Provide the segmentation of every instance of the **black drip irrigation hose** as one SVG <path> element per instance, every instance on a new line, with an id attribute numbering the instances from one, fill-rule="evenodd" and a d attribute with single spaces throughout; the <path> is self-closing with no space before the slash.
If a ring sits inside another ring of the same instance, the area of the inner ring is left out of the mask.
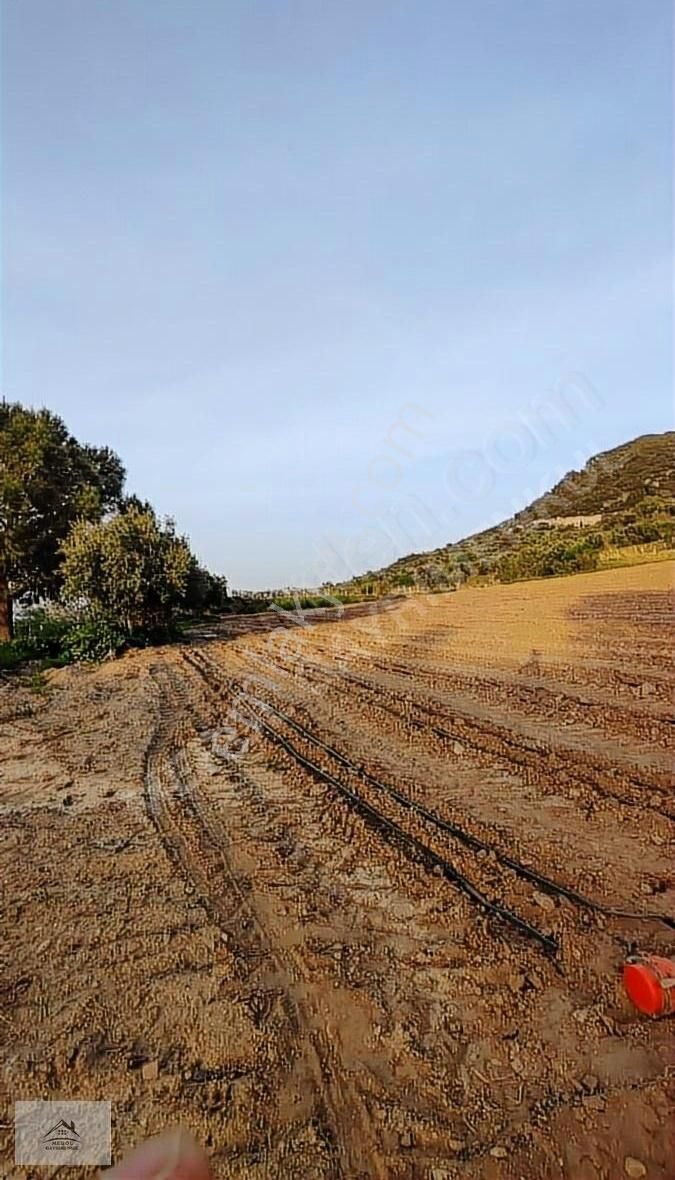
<path id="1" fill-rule="evenodd" d="M 247 698 L 241 698 L 240 702 L 252 715 L 268 738 L 283 749 L 318 780 L 328 784 L 348 801 L 370 826 L 432 872 L 437 871 L 484 911 L 508 924 L 529 939 L 537 942 L 545 953 L 553 959 L 557 956 L 559 948 L 557 939 L 551 935 L 545 934 L 514 912 L 497 902 L 492 902 L 449 862 L 374 808 L 359 795 L 297 750 L 292 744 L 265 721 Z M 270 708 L 265 701 L 258 701 L 265 708 Z"/>
<path id="2" fill-rule="evenodd" d="M 581 907 L 608 916 L 640 921 L 658 921 L 671 929 L 675 929 L 675 919 L 667 915 L 653 912 L 637 912 L 609 906 L 596 902 L 577 891 L 531 869 L 455 824 L 447 820 L 401 793 L 395 788 L 378 780 L 368 773 L 365 768 L 354 763 L 308 730 L 284 714 L 269 702 L 263 702 L 269 709 L 304 737 L 323 749 L 340 763 L 379 790 L 391 796 L 401 805 L 474 850 L 493 853 L 499 862 L 522 878 L 538 886 L 550 895 L 563 897 Z M 311 664 L 312 670 L 321 673 L 320 665 Z M 358 682 L 366 684 L 359 676 Z"/>

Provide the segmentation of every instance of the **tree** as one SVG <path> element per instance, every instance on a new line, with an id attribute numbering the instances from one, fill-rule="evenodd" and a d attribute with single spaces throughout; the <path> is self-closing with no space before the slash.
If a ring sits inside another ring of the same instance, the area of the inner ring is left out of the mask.
<path id="1" fill-rule="evenodd" d="M 0 405 L 0 642 L 10 639 L 12 634 L 12 601 L 21 597 L 33 600 L 58 593 L 62 577 L 60 547 L 76 519 L 96 520 L 118 503 L 122 495 L 125 473 L 119 457 L 111 449 L 80 445 L 70 434 L 60 418 L 46 409 L 37 410 L 2 401 Z"/>
<path id="2" fill-rule="evenodd" d="M 151 509 L 131 508 L 101 522 L 77 521 L 63 545 L 64 595 L 69 599 L 86 603 L 89 608 L 120 625 L 130 639 L 166 630 L 170 625 L 173 608 L 181 604 L 196 563 L 185 538 L 177 536 L 172 520 L 160 521 Z"/>
<path id="3" fill-rule="evenodd" d="M 60 546 L 74 521 L 79 518 L 97 519 L 122 496 L 125 469 L 115 453 L 106 447 L 81 446 L 67 431 L 63 421 L 46 409 L 28 409 L 12 402 L 0 401 L 0 643 L 12 637 L 12 599 L 24 597 L 34 599 L 59 592 L 61 559 Z"/>
<path id="4" fill-rule="evenodd" d="M 227 579 L 223 576 L 213 574 L 199 565 L 194 556 L 182 597 L 181 605 L 188 610 L 211 610 L 216 612 L 225 610 L 229 607 Z"/>

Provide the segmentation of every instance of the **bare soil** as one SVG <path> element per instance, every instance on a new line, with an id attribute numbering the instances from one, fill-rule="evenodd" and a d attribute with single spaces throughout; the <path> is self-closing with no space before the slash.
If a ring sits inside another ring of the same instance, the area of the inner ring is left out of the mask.
<path id="1" fill-rule="evenodd" d="M 622 989 L 621 964 L 635 949 L 675 956 L 672 761 L 673 564 L 661 563 L 583 576 L 393 601 L 371 609 L 235 619 L 180 645 L 129 654 L 114 664 L 50 673 L 43 692 L 14 677 L 0 684 L 0 796 L 5 926 L 0 978 L 0 1041 L 3 1055 L 0 1177 L 31 1176 L 13 1165 L 12 1103 L 21 1098 L 111 1098 L 116 1152 L 171 1123 L 183 1122 L 207 1147 L 216 1177 L 613 1180 L 628 1174 L 626 1158 L 641 1161 L 648 1180 L 672 1177 L 673 1021 L 651 1021 L 634 1010 Z"/>

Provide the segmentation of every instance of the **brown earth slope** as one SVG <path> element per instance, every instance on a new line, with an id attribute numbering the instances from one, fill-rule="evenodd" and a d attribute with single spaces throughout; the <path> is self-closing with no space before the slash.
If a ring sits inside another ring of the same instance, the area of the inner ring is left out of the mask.
<path id="1" fill-rule="evenodd" d="M 675 955 L 673 851 L 672 742 L 672 565 L 666 564 L 419 598 L 331 621 L 253 617 L 178 647 L 131 654 L 113 665 L 53 673 L 43 694 L 8 680 L 0 689 L 0 794 L 5 917 L 0 1025 L 4 1069 L 0 1177 L 31 1175 L 12 1164 L 12 1102 L 29 1097 L 111 1098 L 115 1152 L 172 1122 L 183 1121 L 207 1145 L 216 1177 L 355 1177 L 588 1180 L 623 1176 L 626 1156 L 642 1161 L 648 1180 L 667 1178 L 673 1059 L 672 1021 L 649 1022 L 632 1009 L 621 988 L 620 963 L 635 948 Z"/>

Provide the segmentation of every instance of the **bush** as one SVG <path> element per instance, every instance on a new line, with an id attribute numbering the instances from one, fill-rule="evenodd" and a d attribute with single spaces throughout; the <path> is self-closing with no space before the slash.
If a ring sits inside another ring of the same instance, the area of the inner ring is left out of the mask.
<path id="1" fill-rule="evenodd" d="M 72 625 L 64 637 L 62 652 L 69 662 L 99 662 L 118 654 L 125 646 L 125 638 L 119 627 L 102 617 L 89 616 Z"/>
<path id="2" fill-rule="evenodd" d="M 62 654 L 65 639 L 73 625 L 73 619 L 63 612 L 37 607 L 27 612 L 18 618 L 15 625 L 15 642 L 20 644 L 29 655 L 24 658 L 43 659 L 56 659 Z"/>
<path id="3" fill-rule="evenodd" d="M 29 657 L 24 646 L 15 640 L 7 642 L 0 642 L 0 671 L 10 671 L 15 669 Z"/>
<path id="4" fill-rule="evenodd" d="M 26 612 L 17 621 L 15 638 L 12 642 L 0 644 L 0 669 L 12 670 L 29 661 L 38 662 L 42 667 L 59 666 L 79 661 L 97 662 L 118 654 L 125 644 L 125 638 L 119 626 L 102 615 L 75 613 L 60 609 L 39 607 Z"/>

